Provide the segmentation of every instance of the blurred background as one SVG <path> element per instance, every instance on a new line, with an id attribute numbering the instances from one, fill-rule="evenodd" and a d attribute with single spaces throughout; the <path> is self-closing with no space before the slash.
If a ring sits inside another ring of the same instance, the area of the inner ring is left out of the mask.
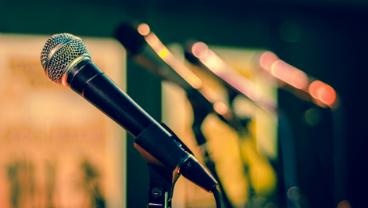
<path id="1" fill-rule="evenodd" d="M 33 133 L 45 123 L 46 116 L 37 117 L 37 109 L 28 106 L 40 104 L 32 101 L 33 97 L 24 97 L 33 91 L 26 86 L 10 83 L 5 71 L 10 69 L 12 76 L 27 76 L 17 74 L 17 68 L 38 67 L 36 62 L 22 59 L 25 55 L 16 56 L 33 47 L 38 58 L 46 39 L 53 34 L 67 32 L 90 40 L 93 60 L 105 70 L 122 68 L 119 73 L 112 72 L 117 81 L 137 103 L 157 120 L 167 122 L 169 91 L 157 77 L 127 58 L 123 47 L 113 40 L 116 29 L 122 22 L 137 21 L 146 23 L 163 43 L 173 49 L 184 60 L 183 48 L 176 47 L 192 39 L 206 43 L 233 65 L 242 59 L 240 55 L 235 61 L 228 57 L 230 53 L 245 54 L 266 50 L 271 51 L 284 61 L 332 87 L 338 95 L 339 105 L 332 110 L 327 106 L 304 100 L 282 87 L 270 86 L 275 91 L 272 95 L 286 120 L 277 123 L 275 154 L 268 162 L 272 169 L 267 191 L 258 193 L 268 199 L 261 207 L 365 207 L 367 190 L 367 145 L 366 121 L 368 101 L 365 97 L 367 86 L 366 56 L 368 28 L 368 2 L 361 0 L 322 0 L 228 1 L 170 1 L 166 0 L 142 1 L 91 0 L 87 1 L 56 1 L 0 0 L 0 49 L 2 53 L 0 74 L 6 77 L 2 85 L 0 100 L 1 112 L 9 112 L 1 115 L 0 180 L 0 198 L 4 203 L 3 207 L 118 207 L 123 204 L 127 207 L 144 207 L 147 199 L 148 176 L 146 163 L 133 146 L 134 138 L 119 131 L 117 127 L 105 120 L 104 116 L 91 109 L 96 115 L 87 112 L 78 114 L 80 123 L 87 122 L 77 134 L 79 143 L 71 146 L 68 141 L 77 136 L 71 132 L 66 137 L 70 138 L 62 144 L 69 144 L 67 157 L 77 168 L 78 199 L 68 205 L 61 203 L 74 194 L 64 194 L 69 190 L 57 191 L 58 183 L 74 179 L 70 171 L 60 179 L 54 180 L 64 174 L 57 167 L 68 167 L 62 163 L 63 153 L 58 152 L 57 132 L 70 127 L 50 128 L 49 132 Z M 177 207 L 202 207 L 194 200 L 204 200 L 191 197 L 190 193 L 196 191 L 191 185 L 177 184 L 175 191 L 180 192 L 173 199 L 179 201 Z M 23 118 L 23 122 L 15 121 L 10 113 L 16 112 L 16 100 L 23 103 L 23 113 L 34 110 L 32 116 L 23 117 L 17 114 L 14 118 Z M 39 191 L 44 198 L 38 197 L 36 202 L 28 199 L 37 196 L 37 180 L 46 186 Z M 27 151 L 29 134 L 37 136 L 31 140 L 37 142 L 33 151 Z M 233 195 L 243 195 L 245 200 L 249 194 L 246 190 L 234 189 Z M 47 99 L 50 92 L 37 91 L 38 99 Z M 78 96 L 69 97 L 66 89 L 63 96 L 79 105 Z M 105 183 L 114 184 L 115 179 L 118 183 L 117 187 L 109 189 Z M 122 138 L 121 143 L 111 143 L 111 138 Z M 108 147 L 115 148 L 116 154 L 108 155 Z M 46 158 L 48 154 L 58 155 L 53 158 L 42 160 L 33 158 Z M 45 79 L 40 63 L 40 80 Z M 41 175 L 34 177 L 38 169 L 42 169 Z M 109 197 L 117 203 L 105 203 Z M 108 196 L 106 188 L 116 193 Z M 5 54 L 11 54 L 17 59 L 8 58 Z M 238 199 L 239 206 L 246 202 Z M 33 123 L 40 123 L 40 127 L 34 127 Z M 27 157 L 36 153 L 42 156 Z M 8 138 L 18 138 L 14 143 Z M 84 137 L 92 137 L 92 143 Z M 180 111 L 187 112 L 184 105 Z M 54 134 L 52 142 L 47 139 Z M 26 132 L 19 136 L 15 132 Z M 64 109 L 59 102 L 58 109 Z M 78 162 L 72 158 L 76 154 Z M 16 125 L 29 125 L 24 128 Z M 53 146 L 51 152 L 47 145 Z M 248 78 L 253 78 L 248 71 Z M 105 159 L 97 157 L 94 152 Z M 13 79 L 20 82 L 24 79 Z M 90 133 L 91 128 L 97 131 Z M 289 187 L 289 179 L 293 181 Z M 189 147 L 195 148 L 195 143 Z"/>

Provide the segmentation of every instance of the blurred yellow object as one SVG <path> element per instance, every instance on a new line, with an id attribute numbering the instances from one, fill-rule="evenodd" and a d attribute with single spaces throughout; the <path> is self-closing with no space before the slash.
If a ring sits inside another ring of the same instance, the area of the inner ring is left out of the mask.
<path id="1" fill-rule="evenodd" d="M 224 188 L 228 195 L 230 199 L 233 203 L 238 204 L 244 203 L 245 196 L 249 195 L 248 191 L 249 187 L 245 174 L 239 147 L 239 139 L 236 132 L 226 124 L 219 119 L 216 115 L 210 114 L 204 121 L 202 125 L 202 130 L 206 138 L 211 152 L 210 153 L 215 162 L 217 171 Z"/>
<path id="2" fill-rule="evenodd" d="M 217 116 L 210 114 L 205 120 L 202 126 L 203 131 L 206 137 L 214 159 L 216 164 L 217 171 L 225 189 L 230 198 L 230 200 L 236 204 L 241 204 L 245 202 L 244 199 L 249 197 L 249 196 L 254 189 L 255 196 L 262 196 L 266 197 L 271 195 L 274 193 L 276 186 L 276 173 L 267 159 L 258 153 L 256 145 L 252 138 L 239 138 L 238 134 L 233 129 L 223 122 L 217 117 Z"/>
<path id="3" fill-rule="evenodd" d="M 241 118 L 245 118 L 249 120 L 243 131 L 237 133 L 233 127 L 227 124 L 213 112 L 204 119 L 201 129 L 206 139 L 210 156 L 215 162 L 216 170 L 227 195 L 232 203 L 237 207 L 243 207 L 247 202 L 250 206 L 255 200 L 262 198 L 263 202 L 273 197 L 277 184 L 277 175 L 269 160 L 276 161 L 278 157 L 277 148 L 277 117 L 259 108 L 253 101 L 241 96 L 235 98 L 233 106 L 229 106 L 229 97 L 227 89 L 217 80 L 210 76 L 196 65 L 188 65 L 189 69 L 213 92 L 214 108 L 215 112 L 224 112 L 231 109 Z M 166 83 L 163 86 L 163 121 L 169 126 L 174 128 L 181 139 L 188 145 L 200 162 L 204 165 L 202 147 L 197 146 L 192 128 L 193 112 L 184 92 L 176 87 Z M 247 77 L 253 81 L 257 86 L 255 94 L 261 93 L 276 99 L 276 92 L 268 82 L 259 77 L 254 68 L 258 64 L 251 64 L 252 61 L 256 63 L 256 52 L 242 49 L 218 47 L 214 50 L 227 54 L 226 64 L 230 64 L 227 61 L 248 72 Z M 212 197 L 187 182 L 180 183 L 180 179 L 175 188 L 173 201 L 176 207 L 206 208 L 214 207 L 214 201 Z M 168 48 L 178 57 L 183 55 L 181 46 L 174 44 Z M 178 192 L 185 195 L 185 200 L 176 200 L 181 197 Z"/>

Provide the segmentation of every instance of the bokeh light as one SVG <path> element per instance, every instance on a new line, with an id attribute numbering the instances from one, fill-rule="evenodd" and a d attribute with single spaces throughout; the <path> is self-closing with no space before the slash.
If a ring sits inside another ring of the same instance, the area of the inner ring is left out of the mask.
<path id="1" fill-rule="evenodd" d="M 265 53 L 264 51 L 260 57 L 259 62 L 259 63 L 261 67 L 265 70 L 269 72 L 270 71 L 273 64 L 274 63 L 278 60 L 280 59 L 273 53 L 269 51 L 265 51 Z"/>
<path id="2" fill-rule="evenodd" d="M 334 89 L 330 86 L 318 80 L 314 80 L 309 86 L 309 92 L 311 95 L 311 96 L 325 104 L 329 106 L 333 105 L 336 99 L 336 93 Z"/>
<path id="3" fill-rule="evenodd" d="M 148 35 L 150 33 L 150 29 L 148 25 L 145 23 L 143 23 L 139 25 L 138 28 L 137 27 L 139 33 L 144 36 Z"/>
<path id="4" fill-rule="evenodd" d="M 207 56 L 208 52 L 208 47 L 205 43 L 201 42 L 197 42 L 195 43 L 194 43 L 192 47 L 192 51 L 193 55 L 197 57 L 198 58 L 203 58 Z"/>

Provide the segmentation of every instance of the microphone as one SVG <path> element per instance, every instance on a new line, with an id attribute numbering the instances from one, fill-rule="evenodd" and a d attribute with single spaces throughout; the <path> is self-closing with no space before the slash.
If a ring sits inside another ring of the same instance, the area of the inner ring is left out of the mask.
<path id="1" fill-rule="evenodd" d="M 179 69 L 176 71 L 171 69 L 173 64 L 177 65 L 177 63 L 174 63 L 171 58 L 172 54 L 161 44 L 156 35 L 151 32 L 148 25 L 143 23 L 138 26 L 134 24 L 124 23 L 119 26 L 115 32 L 115 38 L 122 44 L 129 54 L 134 60 L 145 68 L 149 70 L 160 77 L 175 83 L 185 90 L 186 92 L 191 91 L 194 89 L 198 89 L 203 85 L 200 79 L 190 71 L 183 69 Z M 160 51 L 158 55 L 156 51 L 152 49 L 154 48 Z M 171 60 L 171 63 L 167 63 L 163 60 Z"/>
<path id="2" fill-rule="evenodd" d="M 171 81 L 181 87 L 186 93 L 187 97 L 193 108 L 196 111 L 195 116 L 202 119 L 210 113 L 214 112 L 217 116 L 236 130 L 238 134 L 245 134 L 245 130 L 241 122 L 227 105 L 222 102 L 217 100 L 214 92 L 205 85 L 199 77 L 198 77 L 173 55 L 162 43 L 152 31 L 151 33 L 149 26 L 144 23 L 137 25 L 133 23 L 124 23 L 119 26 L 115 32 L 115 37 L 125 48 L 132 59 L 137 63 L 156 75 L 163 80 Z M 197 142 L 200 146 L 206 143 L 205 138 L 198 138 Z"/>
<path id="3" fill-rule="evenodd" d="M 132 59 L 137 63 L 159 77 L 162 80 L 166 80 L 176 84 L 184 90 L 188 99 L 192 106 L 194 116 L 192 128 L 198 146 L 201 147 L 204 160 L 207 167 L 218 182 L 218 186 L 221 191 L 225 207 L 234 207 L 230 201 L 222 185 L 216 170 L 214 162 L 210 155 L 206 139 L 201 129 L 201 124 L 208 114 L 214 113 L 222 120 L 234 129 L 238 135 L 245 135 L 247 132 L 240 120 L 235 115 L 227 105 L 216 99 L 214 94 L 207 86 L 203 84 L 201 80 L 181 62 L 177 59 L 171 53 L 162 43 L 154 33 L 150 31 L 149 25 L 145 24 L 124 23 L 119 26 L 115 32 L 115 37 L 125 48 Z"/>
<path id="4" fill-rule="evenodd" d="M 216 79 L 225 86 L 233 97 L 240 94 L 246 97 L 252 101 L 261 109 L 271 114 L 277 112 L 277 108 L 276 101 L 272 98 L 260 95 L 255 93 L 257 89 L 256 85 L 250 80 L 243 76 L 233 69 L 228 65 L 204 43 L 202 42 L 187 41 L 185 45 L 185 58 L 190 62 L 209 74 Z"/>
<path id="5" fill-rule="evenodd" d="M 54 82 L 61 85 L 69 87 L 96 107 L 125 129 L 129 133 L 135 138 L 135 144 L 146 152 L 169 170 L 174 171 L 182 175 L 186 178 L 209 192 L 215 191 L 217 182 L 189 152 L 190 151 L 178 137 L 167 127 L 161 125 L 147 113 L 137 104 L 108 77 L 91 61 L 91 55 L 88 48 L 80 38 L 70 34 L 64 33 L 51 36 L 47 41 L 41 53 L 41 63 L 47 77 Z"/>

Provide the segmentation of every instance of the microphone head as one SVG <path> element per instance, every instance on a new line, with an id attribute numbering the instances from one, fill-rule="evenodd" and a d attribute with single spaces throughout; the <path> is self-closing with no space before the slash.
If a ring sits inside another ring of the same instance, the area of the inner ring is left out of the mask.
<path id="1" fill-rule="evenodd" d="M 116 39 L 122 44 L 129 54 L 135 55 L 141 52 L 146 44 L 144 37 L 144 36 L 139 33 L 137 24 L 133 23 L 123 23 L 116 29 L 115 34 L 114 33 Z"/>
<path id="2" fill-rule="evenodd" d="M 92 58 L 89 50 L 82 40 L 78 37 L 67 33 L 63 33 L 61 34 L 56 34 L 50 37 L 45 44 L 40 56 L 42 66 L 45 72 L 47 77 L 55 83 L 62 84 L 62 78 L 65 73 L 72 67 L 80 61 L 85 57 Z"/>

